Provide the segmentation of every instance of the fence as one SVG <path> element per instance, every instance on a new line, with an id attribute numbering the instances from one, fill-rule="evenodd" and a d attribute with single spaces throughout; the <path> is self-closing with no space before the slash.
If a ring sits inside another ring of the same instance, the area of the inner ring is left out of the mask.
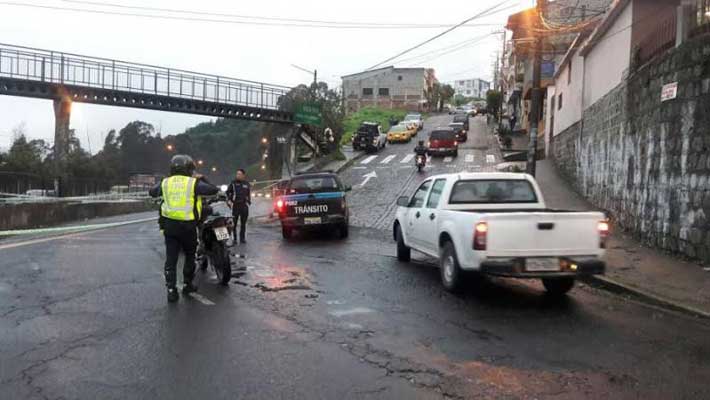
<path id="1" fill-rule="evenodd" d="M 677 24 L 677 13 L 675 8 L 660 19 L 655 30 L 642 39 L 639 45 L 637 56 L 638 65 L 642 64 L 650 60 L 659 54 L 674 47 L 676 42 Z"/>
<path id="2" fill-rule="evenodd" d="M 0 200 L 6 202 L 50 200 L 57 197 L 56 186 L 60 181 L 52 177 L 39 174 L 14 172 L 0 172 Z M 70 177 L 61 179 L 61 193 L 62 199 L 80 197 L 90 197 L 98 199 L 112 199 L 141 197 L 147 195 L 147 189 L 144 185 L 132 186 L 123 181 L 110 181 L 99 179 Z"/>

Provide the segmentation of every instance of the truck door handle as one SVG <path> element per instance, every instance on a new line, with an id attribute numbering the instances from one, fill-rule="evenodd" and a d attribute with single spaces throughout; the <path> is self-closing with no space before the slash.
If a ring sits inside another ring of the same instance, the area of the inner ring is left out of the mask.
<path id="1" fill-rule="evenodd" d="M 435 218 L 435 214 L 433 213 L 432 213 L 429 215 L 429 219 L 432 220 L 436 219 Z"/>
<path id="2" fill-rule="evenodd" d="M 554 223 L 538 223 L 538 229 L 541 230 L 553 230 L 554 228 Z"/>
<path id="3" fill-rule="evenodd" d="M 417 211 L 415 215 L 416 218 L 419 218 L 421 215 L 419 211 Z"/>

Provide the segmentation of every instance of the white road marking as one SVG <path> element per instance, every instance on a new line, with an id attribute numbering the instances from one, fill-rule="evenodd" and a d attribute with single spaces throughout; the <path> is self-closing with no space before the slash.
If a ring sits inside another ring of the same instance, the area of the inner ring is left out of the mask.
<path id="1" fill-rule="evenodd" d="M 352 169 L 365 169 L 368 167 L 362 166 L 354 166 L 356 167 L 352 167 Z"/>
<path id="2" fill-rule="evenodd" d="M 189 296 L 203 304 L 209 306 L 213 306 L 217 304 L 213 302 L 206 297 L 200 294 L 195 292 L 191 292 L 190 294 L 189 292 Z"/>
<path id="3" fill-rule="evenodd" d="M 399 162 L 402 163 L 407 163 L 411 161 L 414 157 L 414 154 L 408 154 Z"/>
<path id="4" fill-rule="evenodd" d="M 358 314 L 363 314 L 376 312 L 373 310 L 368 308 L 362 307 L 356 307 L 351 309 L 345 310 L 339 310 L 331 311 L 328 313 L 334 316 L 339 317 Z"/>
<path id="5" fill-rule="evenodd" d="M 360 187 L 364 187 L 370 179 L 375 178 L 377 178 L 377 175 L 375 171 L 373 171 L 364 175 L 363 176 L 364 180 L 360 186 Z"/>
<path id="6" fill-rule="evenodd" d="M 443 159 L 443 163 L 449 163 L 454 159 L 450 156 L 448 156 Z"/>
<path id="7" fill-rule="evenodd" d="M 368 164 L 374 160 L 376 157 L 377 159 L 377 155 L 374 155 L 370 156 L 361 161 L 360 165 L 361 164 Z"/>
<path id="8" fill-rule="evenodd" d="M 34 239 L 21 242 L 9 243 L 4 245 L 0 245 L 0 250 L 8 249 L 46 242 L 63 239 L 82 236 L 99 230 L 103 230 L 114 227 L 125 225 L 157 220 L 157 217 L 150 218 L 132 221 L 128 221 L 120 223 L 104 224 L 91 225 L 85 226 L 83 232 L 79 232 L 42 238 Z"/>
<path id="9" fill-rule="evenodd" d="M 395 154 L 385 157 L 380 163 L 382 164 L 386 164 L 393 160 L 396 156 Z"/>
<path id="10" fill-rule="evenodd" d="M 491 154 L 487 154 L 486 157 L 486 159 L 487 163 L 492 164 L 490 163 L 495 163 L 495 156 Z"/>
<path id="11" fill-rule="evenodd" d="M 466 154 L 465 157 L 465 162 L 469 163 L 474 161 L 474 154 Z"/>

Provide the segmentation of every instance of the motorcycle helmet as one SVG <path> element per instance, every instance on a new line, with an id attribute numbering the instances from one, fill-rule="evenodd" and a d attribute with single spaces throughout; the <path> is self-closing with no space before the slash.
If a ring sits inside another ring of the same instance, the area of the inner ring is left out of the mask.
<path id="1" fill-rule="evenodd" d="M 187 155 L 183 155 L 179 154 L 172 157 L 170 164 L 170 175 L 177 175 L 192 176 L 194 172 L 196 167 L 194 162 L 192 158 Z"/>
<path id="2" fill-rule="evenodd" d="M 424 146 L 424 142 L 425 141 L 421 140 L 419 142 L 418 140 L 418 145 L 422 147 Z"/>

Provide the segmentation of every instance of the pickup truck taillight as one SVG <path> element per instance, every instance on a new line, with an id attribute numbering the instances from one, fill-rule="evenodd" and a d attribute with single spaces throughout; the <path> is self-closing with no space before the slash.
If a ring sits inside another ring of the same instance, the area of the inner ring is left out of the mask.
<path id="1" fill-rule="evenodd" d="M 279 213 L 283 212 L 284 204 L 283 200 L 282 199 L 278 199 L 276 202 L 276 206 L 277 210 Z"/>
<path id="2" fill-rule="evenodd" d="M 475 227 L 473 241 L 473 250 L 486 250 L 487 242 L 487 237 L 488 227 L 486 222 L 478 222 Z"/>
<path id="3" fill-rule="evenodd" d="M 606 248 L 606 242 L 608 238 L 610 230 L 610 226 L 608 221 L 604 220 L 603 221 L 599 221 L 597 227 L 599 233 L 600 241 L 600 248 Z"/>

